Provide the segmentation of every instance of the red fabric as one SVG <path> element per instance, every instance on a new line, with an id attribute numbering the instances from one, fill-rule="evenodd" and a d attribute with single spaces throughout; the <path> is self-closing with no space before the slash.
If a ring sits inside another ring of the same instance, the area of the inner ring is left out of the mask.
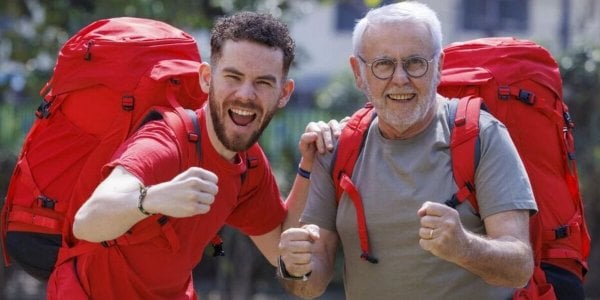
<path id="1" fill-rule="evenodd" d="M 101 179 L 99 170 L 110 158 L 118 146 L 136 129 L 151 107 L 165 106 L 172 110 L 177 107 L 198 108 L 207 98 L 198 86 L 198 68 L 201 60 L 196 41 L 188 34 L 163 22 L 146 19 L 125 17 L 100 20 L 85 27 L 67 41 L 60 51 L 52 78 L 41 91 L 44 110 L 36 111 L 38 116 L 27 136 L 10 184 L 2 215 L 2 237 L 6 239 L 6 231 L 44 232 L 62 237 L 64 248 L 75 244 L 71 228 L 74 213 L 89 196 Z M 41 206 L 40 195 L 52 200 L 55 205 L 51 208 Z M 40 217 L 55 219 L 39 222 Z M 34 243 L 27 248 L 37 248 Z"/>
<path id="2" fill-rule="evenodd" d="M 349 145 L 342 147 L 337 147 L 336 152 L 335 163 L 332 170 L 332 176 L 336 190 L 336 202 L 339 202 L 343 192 L 340 183 L 343 174 L 345 174 L 351 178 L 353 171 L 354 165 L 362 149 L 361 144 L 365 137 L 374 115 L 373 107 L 371 103 L 367 103 L 363 108 L 355 112 L 344 128 L 338 140 L 338 144 Z"/>
<path id="3" fill-rule="evenodd" d="M 81 286 L 75 268 L 75 260 L 70 260 L 58 266 L 54 271 L 51 276 L 47 286 L 47 300 L 61 300 L 65 299 L 74 300 L 88 300 L 89 298 Z"/>
<path id="4" fill-rule="evenodd" d="M 242 185 L 241 174 L 246 171 L 244 155 L 239 156 L 242 163 L 233 164 L 218 155 L 210 143 L 204 124 L 205 118 L 201 118 L 202 167 L 216 173 L 219 178 L 219 192 L 209 213 L 187 218 L 169 218 L 180 246 L 179 250 L 173 250 L 164 234 L 141 244 L 122 246 L 112 246 L 78 258 L 77 269 L 85 290 L 92 298 L 101 299 L 195 299 L 195 294 L 189 294 L 191 282 L 191 271 L 200 260 L 204 249 L 222 226 L 226 224 L 233 226 L 250 235 L 260 235 L 268 232 L 280 224 L 285 217 L 285 207 L 279 196 L 279 191 L 262 150 L 257 144 L 248 152 L 249 156 L 257 157 L 259 163 L 253 168 L 249 169 Z M 116 165 L 122 165 L 149 186 L 170 179 L 179 173 L 179 161 L 173 133 L 161 122 L 152 122 L 138 132 L 120 148 L 112 162 L 107 167 L 106 172 Z M 133 232 L 146 225 L 147 222 L 141 222 L 132 228 Z"/>
<path id="5" fill-rule="evenodd" d="M 458 187 L 457 198 L 460 203 L 468 199 L 475 210 L 479 210 L 475 195 L 475 191 L 470 191 L 470 187 L 475 187 L 474 178 L 475 180 L 475 163 L 476 153 L 475 148 L 477 145 L 476 141 L 479 134 L 479 116 L 482 98 L 464 98 L 458 103 L 450 145 L 452 156 L 452 167 L 454 178 Z"/>
<path id="6" fill-rule="evenodd" d="M 538 214 L 532 217 L 530 224 L 530 234 L 536 262 L 547 261 L 571 271 L 581 278 L 586 273 L 590 239 L 585 222 L 582 202 L 579 191 L 572 132 L 573 125 L 568 114 L 568 109 L 562 98 L 562 82 L 557 64 L 549 52 L 533 42 L 511 38 L 485 38 L 448 45 L 444 51 L 445 55 L 441 82 L 437 92 L 447 97 L 454 98 L 477 96 L 482 98 L 489 112 L 505 124 L 527 170 L 539 210 Z M 565 236 L 554 238 L 547 232 L 554 232 L 561 227 L 565 228 Z M 459 160 L 458 164 L 465 165 L 468 155 L 453 155 L 453 160 Z M 580 230 L 569 230 L 576 227 Z"/>

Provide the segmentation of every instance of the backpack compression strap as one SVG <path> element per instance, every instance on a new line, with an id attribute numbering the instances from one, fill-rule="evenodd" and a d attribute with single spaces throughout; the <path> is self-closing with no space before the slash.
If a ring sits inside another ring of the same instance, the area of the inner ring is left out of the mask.
<path id="1" fill-rule="evenodd" d="M 336 150 L 333 158 L 332 177 L 336 190 L 336 205 L 340 201 L 342 193 L 346 192 L 353 203 L 355 207 L 358 230 L 361 247 L 362 252 L 360 258 L 371 263 L 378 263 L 377 259 L 371 255 L 370 250 L 368 233 L 362 200 L 360 193 L 353 183 L 351 179 L 354 166 L 363 147 L 367 132 L 371 123 L 375 116 L 372 104 L 368 102 L 364 107 L 355 113 L 344 128 L 339 138 Z"/>
<path id="2" fill-rule="evenodd" d="M 468 199 L 475 210 L 478 211 L 478 206 L 475 195 L 475 171 L 480 154 L 479 151 L 479 119 L 482 100 L 480 97 L 474 97 L 469 96 L 456 100 L 448 100 L 451 101 L 457 101 L 457 104 L 452 104 L 450 116 L 451 126 L 451 140 L 450 147 L 452 167 L 454 177 L 458 190 L 445 204 L 454 208 L 459 204 Z M 454 119 L 452 113 L 453 107 L 456 107 Z"/>

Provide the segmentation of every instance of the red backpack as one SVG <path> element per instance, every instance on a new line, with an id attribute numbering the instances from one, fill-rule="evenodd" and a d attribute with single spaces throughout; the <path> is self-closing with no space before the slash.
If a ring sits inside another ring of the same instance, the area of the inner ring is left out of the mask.
<path id="1" fill-rule="evenodd" d="M 183 159 L 181 165 L 197 162 L 199 147 L 198 139 L 199 129 L 194 112 L 183 108 L 197 109 L 206 101 L 206 95 L 200 90 L 198 73 L 201 59 L 196 42 L 190 35 L 165 23 L 153 20 L 123 17 L 96 21 L 82 29 L 65 43 L 60 51 L 52 78 L 41 91 L 43 101 L 36 113 L 36 119 L 25 140 L 10 182 L 2 213 L 1 227 L 6 265 L 10 257 L 37 279 L 47 279 L 55 266 L 80 252 L 88 251 L 90 247 L 73 247 L 77 242 L 71 231 L 74 214 L 101 181 L 100 168 L 109 161 L 117 147 L 141 125 L 149 120 L 162 117 L 176 133 Z M 169 227 L 165 217 L 153 216 L 159 229 Z M 135 242 L 136 238 L 130 238 L 129 243 Z"/>
<path id="2" fill-rule="evenodd" d="M 539 210 L 530 220 L 530 234 L 536 267 L 532 278 L 526 288 L 517 290 L 514 299 L 554 299 L 553 287 L 547 282 L 541 263 L 546 262 L 557 265 L 577 274 L 582 278 L 587 271 L 587 259 L 590 248 L 590 238 L 585 222 L 574 153 L 573 124 L 566 105 L 562 99 L 562 82 L 557 64 L 548 51 L 533 42 L 511 38 L 484 38 L 450 45 L 444 49 L 445 55 L 441 82 L 438 88 L 439 93 L 449 98 L 460 98 L 451 110 L 452 129 L 451 146 L 452 169 L 458 190 L 446 204 L 453 206 L 467 200 L 477 209 L 474 175 L 479 157 L 478 145 L 479 115 L 482 102 L 490 113 L 505 124 L 528 173 Z M 369 126 L 375 116 L 370 103 L 355 113 L 344 129 L 339 139 L 332 171 L 332 178 L 336 186 L 336 202 L 345 191 L 355 206 L 363 259 L 373 262 L 378 261 L 370 252 L 368 235 L 360 193 L 352 183 L 351 176 Z"/>

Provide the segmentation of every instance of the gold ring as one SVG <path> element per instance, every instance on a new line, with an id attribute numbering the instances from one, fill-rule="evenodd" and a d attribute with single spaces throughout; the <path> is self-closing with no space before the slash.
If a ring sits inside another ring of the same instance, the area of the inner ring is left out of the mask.
<path id="1" fill-rule="evenodd" d="M 429 239 L 431 239 L 429 240 L 433 239 L 433 229 L 430 229 Z"/>

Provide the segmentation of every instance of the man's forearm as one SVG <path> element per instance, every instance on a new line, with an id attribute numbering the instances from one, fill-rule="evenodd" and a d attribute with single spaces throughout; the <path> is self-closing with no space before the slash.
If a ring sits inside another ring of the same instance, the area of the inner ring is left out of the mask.
<path id="1" fill-rule="evenodd" d="M 300 223 L 299 220 L 304 209 L 308 195 L 309 191 L 310 183 L 310 179 L 305 178 L 297 174 L 294 181 L 293 185 L 288 196 L 286 200 L 287 214 L 286 218 L 282 226 L 282 232 L 289 228 L 296 227 L 300 227 Z M 311 168 L 307 167 L 303 161 L 301 161 L 299 167 L 310 172 Z"/>
<path id="2" fill-rule="evenodd" d="M 533 259 L 530 245 L 529 244 L 509 236 L 491 239 L 473 234 L 469 234 L 469 246 L 455 263 L 476 274 L 489 284 L 517 288 L 525 285 L 533 272 Z"/>

